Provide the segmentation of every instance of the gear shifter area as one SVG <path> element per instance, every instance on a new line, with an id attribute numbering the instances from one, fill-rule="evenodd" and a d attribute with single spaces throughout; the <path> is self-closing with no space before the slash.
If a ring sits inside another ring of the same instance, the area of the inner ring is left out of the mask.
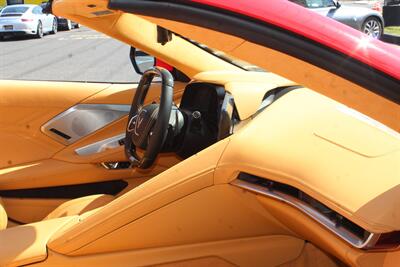
<path id="1" fill-rule="evenodd" d="M 173 105 L 171 112 L 167 134 L 162 151 L 165 152 L 175 152 L 178 148 L 180 144 L 184 134 L 185 121 L 183 113 L 180 110 L 176 105 Z"/>
<path id="2" fill-rule="evenodd" d="M 174 117 L 179 119 L 174 121 L 176 125 L 169 125 L 174 134 L 168 134 L 168 138 L 166 141 L 166 146 L 163 151 L 174 152 L 179 156 L 183 158 L 187 158 L 216 142 L 218 139 L 221 108 L 224 98 L 226 94 L 225 89 L 221 86 L 205 83 L 192 83 L 187 86 L 183 95 L 179 109 L 176 109 Z M 183 118 L 183 123 L 181 122 Z"/>

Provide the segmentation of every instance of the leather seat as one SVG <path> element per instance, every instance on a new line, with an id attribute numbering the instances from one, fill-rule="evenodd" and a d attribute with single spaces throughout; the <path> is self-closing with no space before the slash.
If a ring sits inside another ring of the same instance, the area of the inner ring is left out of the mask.
<path id="1" fill-rule="evenodd" d="M 70 200 L 65 202 L 56 208 L 46 216 L 43 220 L 47 220 L 57 218 L 68 216 L 76 215 L 80 215 L 84 213 L 101 207 L 107 204 L 115 199 L 115 197 L 110 195 L 102 194 L 98 194 L 96 195 L 92 195 Z M 8 217 L 3 204 L 0 197 L 0 230 L 5 229 L 7 226 L 8 221 Z"/>
<path id="2" fill-rule="evenodd" d="M 55 209 L 46 216 L 44 220 L 57 218 L 74 215 L 80 215 L 91 210 L 104 206 L 116 198 L 112 196 L 104 194 L 98 194 L 96 195 L 92 195 L 79 198 L 67 201 L 62 204 Z"/>

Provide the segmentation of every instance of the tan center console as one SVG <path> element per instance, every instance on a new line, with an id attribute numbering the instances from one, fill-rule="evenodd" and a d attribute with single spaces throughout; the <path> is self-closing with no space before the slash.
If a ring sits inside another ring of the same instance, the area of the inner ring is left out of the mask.
<path id="1" fill-rule="evenodd" d="M 54 233 L 69 223 L 73 223 L 78 221 L 79 216 L 71 216 L 49 220 L 39 222 L 10 228 L 0 231 L 0 266 L 19 266 L 33 263 L 45 260 L 47 256 L 47 243 Z"/>

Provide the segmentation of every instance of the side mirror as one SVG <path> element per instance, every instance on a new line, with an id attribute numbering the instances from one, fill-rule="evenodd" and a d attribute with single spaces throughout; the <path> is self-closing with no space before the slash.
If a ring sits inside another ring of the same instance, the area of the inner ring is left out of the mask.
<path id="1" fill-rule="evenodd" d="M 133 66 L 135 70 L 138 74 L 142 74 L 147 70 L 152 67 L 155 66 L 155 62 L 156 62 L 154 57 L 148 54 L 133 47 L 131 47 L 130 52 L 130 59 Z"/>
<path id="2" fill-rule="evenodd" d="M 129 56 L 133 67 L 138 74 L 142 74 L 147 70 L 152 67 L 155 66 L 163 67 L 170 71 L 173 76 L 175 81 L 185 82 L 189 82 L 190 78 L 180 71 L 172 66 L 160 60 L 159 60 L 152 56 L 148 54 L 133 47 L 131 47 L 130 50 L 130 54 Z"/>

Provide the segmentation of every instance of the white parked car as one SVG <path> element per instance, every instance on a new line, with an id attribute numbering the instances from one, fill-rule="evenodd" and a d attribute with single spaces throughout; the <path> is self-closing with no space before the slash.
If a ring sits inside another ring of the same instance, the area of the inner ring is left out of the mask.
<path id="1" fill-rule="evenodd" d="M 38 38 L 42 38 L 45 33 L 49 33 L 54 34 L 57 32 L 57 19 L 54 15 L 48 14 L 44 14 L 41 7 L 37 5 L 13 5 L 11 6 L 7 6 L 2 9 L 0 13 L 0 39 L 2 39 L 6 36 L 27 35 L 32 35 Z"/>

